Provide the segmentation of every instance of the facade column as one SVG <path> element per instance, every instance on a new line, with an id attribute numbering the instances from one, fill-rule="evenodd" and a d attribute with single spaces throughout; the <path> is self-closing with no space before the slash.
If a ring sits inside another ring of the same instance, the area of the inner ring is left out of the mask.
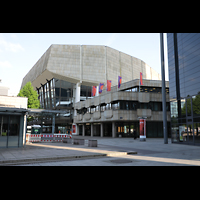
<path id="1" fill-rule="evenodd" d="M 49 91 L 50 105 L 50 109 L 54 108 L 52 106 L 52 100 L 51 87 L 51 81 L 48 81 L 47 79 L 47 83 L 49 87 Z"/>
<path id="2" fill-rule="evenodd" d="M 92 122 L 91 125 L 91 137 L 93 137 L 94 126 Z"/>
<path id="3" fill-rule="evenodd" d="M 115 123 L 116 122 L 112 122 L 112 137 L 115 138 L 116 136 Z"/>
<path id="4" fill-rule="evenodd" d="M 43 97 L 44 109 L 46 109 L 46 104 L 45 93 L 45 89 L 44 85 L 41 84 L 43 89 Z"/>
<path id="5" fill-rule="evenodd" d="M 80 89 L 81 83 L 79 82 L 77 83 L 76 84 L 76 90 L 75 103 L 79 102 L 80 100 Z"/>
<path id="6" fill-rule="evenodd" d="M 52 119 L 52 134 L 54 134 L 55 130 L 55 114 L 53 114 Z"/>
<path id="7" fill-rule="evenodd" d="M 100 127 L 101 131 L 101 137 L 103 137 L 103 123 L 101 123 L 101 129 Z"/>
<path id="8" fill-rule="evenodd" d="M 77 123 L 76 128 L 76 134 L 79 135 L 79 125 Z"/>
<path id="9" fill-rule="evenodd" d="M 79 81 L 77 84 L 76 82 L 76 86 L 75 99 L 75 103 L 79 102 L 80 100 L 80 87 L 81 83 Z M 76 132 L 72 134 L 74 135 L 79 135 L 79 132 L 77 124 L 73 122 L 72 126 L 73 125 L 75 125 L 76 129 L 75 128 Z M 77 116 L 77 111 L 78 110 L 74 109 L 74 117 Z"/>
<path id="10" fill-rule="evenodd" d="M 99 86 L 96 86 L 96 92 L 95 96 L 99 96 Z"/>
<path id="11" fill-rule="evenodd" d="M 82 127 L 82 136 L 85 136 L 85 124 L 83 124 Z"/>

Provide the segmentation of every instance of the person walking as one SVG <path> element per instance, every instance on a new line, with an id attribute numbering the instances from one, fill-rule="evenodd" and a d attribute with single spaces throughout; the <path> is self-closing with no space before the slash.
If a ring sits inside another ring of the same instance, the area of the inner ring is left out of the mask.
<path id="1" fill-rule="evenodd" d="M 134 133 L 133 131 L 134 136 L 134 140 L 137 139 L 137 133 L 135 129 L 134 128 Z"/>

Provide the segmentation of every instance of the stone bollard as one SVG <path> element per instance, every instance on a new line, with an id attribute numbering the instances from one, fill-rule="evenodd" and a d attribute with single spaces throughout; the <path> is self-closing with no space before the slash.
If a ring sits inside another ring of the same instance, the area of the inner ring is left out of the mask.
<path id="1" fill-rule="evenodd" d="M 88 140 L 88 147 L 97 147 L 97 140 Z"/>

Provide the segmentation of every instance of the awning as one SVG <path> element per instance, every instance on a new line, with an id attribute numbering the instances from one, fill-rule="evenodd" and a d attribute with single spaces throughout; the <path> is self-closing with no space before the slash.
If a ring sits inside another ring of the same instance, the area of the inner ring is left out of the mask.
<path id="1" fill-rule="evenodd" d="M 28 110 L 28 114 L 67 114 L 68 112 L 69 111 L 61 110 L 55 110 L 41 109 L 26 109 Z"/>
<path id="2" fill-rule="evenodd" d="M 12 108 L 8 107 L 0 107 L 0 112 L 4 112 L 15 113 L 25 113 L 29 110 L 22 108 L 14 108 L 10 107 Z"/>

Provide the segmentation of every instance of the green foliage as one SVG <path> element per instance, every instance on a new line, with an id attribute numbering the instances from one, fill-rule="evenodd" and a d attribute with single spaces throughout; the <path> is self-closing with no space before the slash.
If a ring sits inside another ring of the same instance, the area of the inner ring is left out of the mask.
<path id="1" fill-rule="evenodd" d="M 40 103 L 38 99 L 38 95 L 37 93 L 34 89 L 31 83 L 32 82 L 28 82 L 20 91 L 18 95 L 16 96 L 23 97 L 27 97 L 28 99 L 28 108 L 38 108 L 40 107 Z"/>
<path id="2" fill-rule="evenodd" d="M 193 110 L 194 114 L 195 114 L 199 115 L 200 113 L 200 95 L 197 95 L 193 100 Z"/>
<path id="3" fill-rule="evenodd" d="M 196 115 L 200 115 L 200 93 L 197 93 L 199 94 L 192 98 L 192 100 L 193 114 Z M 187 99 L 187 113 L 191 113 L 191 100 L 189 99 Z M 186 104 L 185 102 L 182 108 L 182 114 L 186 115 Z"/>

